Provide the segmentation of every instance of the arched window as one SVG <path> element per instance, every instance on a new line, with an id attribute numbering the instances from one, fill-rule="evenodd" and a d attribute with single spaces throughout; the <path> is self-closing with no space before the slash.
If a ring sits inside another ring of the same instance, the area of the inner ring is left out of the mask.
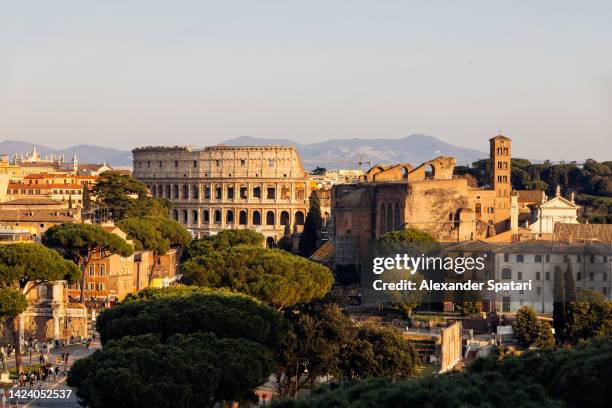
<path id="1" fill-rule="evenodd" d="M 387 207 L 387 231 L 393 231 L 395 230 L 395 226 L 393 224 L 393 208 L 391 203 L 389 203 Z"/>
<path id="2" fill-rule="evenodd" d="M 296 211 L 295 216 L 295 224 L 298 225 L 304 225 L 304 213 L 301 211 Z"/>
<path id="3" fill-rule="evenodd" d="M 179 186 L 177 185 L 173 185 L 173 197 L 174 199 L 178 199 L 179 197 Z"/>
<path id="4" fill-rule="evenodd" d="M 273 211 L 268 211 L 266 215 L 266 225 L 275 225 L 275 215 Z"/>
<path id="5" fill-rule="evenodd" d="M 266 240 L 266 247 L 269 248 L 275 248 L 276 246 L 276 242 L 275 244 L 274 238 L 270 237 L 269 236 Z"/>
<path id="6" fill-rule="evenodd" d="M 386 207 L 384 203 L 381 206 L 380 220 L 380 224 L 381 234 L 387 233 L 386 232 Z"/>
<path id="7" fill-rule="evenodd" d="M 239 224 L 242 225 L 247 225 L 247 211 L 245 210 L 241 210 L 239 213 Z"/>
<path id="8" fill-rule="evenodd" d="M 261 215 L 259 211 L 255 211 L 253 212 L 252 221 L 253 225 L 261 225 Z"/>
<path id="9" fill-rule="evenodd" d="M 209 210 L 204 210 L 203 213 L 203 222 L 207 224 L 210 223 L 210 215 Z"/>
<path id="10" fill-rule="evenodd" d="M 184 224 L 188 224 L 188 211 L 186 210 L 182 210 L 182 221 Z"/>
<path id="11" fill-rule="evenodd" d="M 165 188 L 165 197 L 168 199 L 172 198 L 171 197 L 171 187 L 170 185 L 166 185 Z"/>
<path id="12" fill-rule="evenodd" d="M 259 186 L 255 186 L 253 189 L 253 197 L 256 198 L 261 198 L 261 187 Z"/>
<path id="13" fill-rule="evenodd" d="M 220 224 L 222 219 L 221 210 L 215 210 L 214 213 L 214 221 L 216 224 Z"/>
<path id="14" fill-rule="evenodd" d="M 234 220 L 234 214 L 232 210 L 227 210 L 226 213 L 226 223 L 229 224 L 233 224 Z"/>
<path id="15" fill-rule="evenodd" d="M 195 199 L 199 199 L 199 186 L 197 185 L 193 185 L 192 188 L 192 198 Z"/>
<path id="16" fill-rule="evenodd" d="M 476 217 L 480 218 L 482 214 L 482 208 L 480 203 L 476 203 L 475 206 L 475 213 Z"/>
<path id="17" fill-rule="evenodd" d="M 504 268 L 501 273 L 502 275 L 502 279 L 512 279 L 512 272 L 510 268 Z"/>
<path id="18" fill-rule="evenodd" d="M 431 179 L 435 178 L 435 169 L 433 165 L 429 164 L 428 164 L 425 169 L 425 178 L 427 179 Z"/>
<path id="19" fill-rule="evenodd" d="M 172 216 L 173 220 L 178 221 L 179 217 L 178 210 L 174 209 L 172 212 Z"/>
<path id="20" fill-rule="evenodd" d="M 184 199 L 188 199 L 189 197 L 189 190 L 188 185 L 183 185 L 182 188 L 182 198 Z"/>
<path id="21" fill-rule="evenodd" d="M 289 224 L 290 220 L 289 219 L 289 213 L 286 211 L 282 211 L 280 217 L 280 224 L 284 226 L 285 225 Z"/>
<path id="22" fill-rule="evenodd" d="M 192 210 L 192 220 L 193 224 L 197 224 L 198 222 L 198 210 Z"/>

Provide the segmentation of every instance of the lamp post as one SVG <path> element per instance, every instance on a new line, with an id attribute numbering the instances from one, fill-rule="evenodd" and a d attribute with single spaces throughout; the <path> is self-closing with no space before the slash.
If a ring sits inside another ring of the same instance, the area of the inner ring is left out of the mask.
<path id="1" fill-rule="evenodd" d="M 296 370 L 295 389 L 294 398 L 297 398 L 298 386 L 298 381 L 300 376 L 299 372 L 299 368 L 301 364 L 304 368 L 304 373 L 308 373 L 308 368 L 309 363 L 308 359 L 304 358 L 301 358 L 297 361 L 296 366 Z"/>

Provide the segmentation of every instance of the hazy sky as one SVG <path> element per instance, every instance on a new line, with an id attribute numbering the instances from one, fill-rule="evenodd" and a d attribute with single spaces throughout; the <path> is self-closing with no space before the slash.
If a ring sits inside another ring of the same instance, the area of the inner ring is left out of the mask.
<path id="1" fill-rule="evenodd" d="M 514 153 L 528 157 L 559 159 L 612 159 L 612 2 L 608 0 L 445 1 L 335 0 L 168 1 L 59 1 L 0 0 L 0 140 L 17 139 L 61 148 L 82 142 L 120 148 L 161 144 L 193 144 L 201 146 L 244 135 L 291 139 L 304 143 L 336 138 L 398 138 L 414 133 L 429 134 L 458 145 L 487 150 L 487 139 L 500 131 L 514 139 Z"/>

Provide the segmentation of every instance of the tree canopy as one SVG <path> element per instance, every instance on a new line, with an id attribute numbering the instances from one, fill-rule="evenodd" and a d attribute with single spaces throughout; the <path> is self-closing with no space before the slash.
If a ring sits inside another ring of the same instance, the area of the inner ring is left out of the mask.
<path id="1" fill-rule="evenodd" d="M 69 223 L 64 223 L 49 228 L 42 237 L 42 243 L 46 246 L 54 249 L 67 259 L 71 260 L 78 264 L 83 268 L 88 264 L 93 254 L 99 254 L 103 257 L 116 254 L 126 257 L 133 254 L 133 247 L 121 237 L 115 234 L 108 232 L 98 225 Z M 87 276 L 84 272 L 81 276 L 81 302 L 85 301 L 84 300 L 85 281 Z"/>
<path id="2" fill-rule="evenodd" d="M 311 256 L 317 248 L 317 244 L 322 225 L 322 219 L 321 214 L 320 201 L 315 190 L 310 194 L 309 203 L 309 210 L 305 221 L 304 228 L 299 241 L 299 252 L 302 256 L 307 257 Z"/>
<path id="3" fill-rule="evenodd" d="M 329 269 L 321 265 L 278 249 L 268 249 L 258 246 L 239 245 L 232 247 L 208 252 L 202 256 L 198 256 L 188 259 L 181 264 L 182 282 L 186 284 L 219 288 L 223 287 L 248 294 L 277 307 L 284 307 L 321 298 L 328 293 L 333 282 L 333 275 Z"/>
<path id="4" fill-rule="evenodd" d="M 129 218 L 118 221 L 117 226 L 127 233 L 129 239 L 134 239 L 136 250 L 150 250 L 158 254 L 162 254 L 172 247 L 181 247 L 187 245 L 191 240 L 191 236 L 187 230 L 179 223 L 166 217 L 154 216 L 147 216 L 139 218 Z"/>
<path id="5" fill-rule="evenodd" d="M 535 311 L 530 306 L 524 306 L 516 313 L 516 319 L 513 324 L 513 329 L 518 339 L 522 345 L 528 347 L 532 345 L 543 348 L 554 346 L 554 337 L 550 325 L 544 321 L 538 320 Z"/>
<path id="6" fill-rule="evenodd" d="M 120 220 L 126 218 L 148 216 L 158 216 L 167 217 L 169 212 L 170 204 L 167 200 L 161 198 L 149 197 L 146 185 L 130 176 L 111 171 L 108 171 L 101 174 L 93 189 L 92 194 L 97 205 L 102 209 L 108 211 L 114 220 Z"/>
<path id="7" fill-rule="evenodd" d="M 248 402 L 254 399 L 253 389 L 266 381 L 273 369 L 272 350 L 279 345 L 286 332 L 286 324 L 280 313 L 248 296 L 227 291 L 193 287 L 174 287 L 165 289 L 147 289 L 128 297 L 125 301 L 102 313 L 96 321 L 104 347 L 90 356 L 75 362 L 69 374 L 68 384 L 77 388 L 77 394 L 83 403 L 92 407 L 150 407 L 153 400 L 158 407 L 185 408 L 195 406 L 212 407 L 216 402 L 229 401 Z"/>
<path id="8" fill-rule="evenodd" d="M 333 275 L 328 268 L 278 249 L 267 249 L 263 247 L 264 236 L 254 231 L 246 230 L 225 230 L 216 235 L 192 241 L 183 251 L 181 264 L 182 280 L 185 284 L 220 288 L 224 287 L 253 296 L 276 307 L 284 307 L 321 298 L 328 293 L 333 282 Z"/>
<path id="9" fill-rule="evenodd" d="M 383 244 L 437 244 L 437 239 L 429 233 L 425 231 L 414 228 L 408 228 L 403 230 L 391 231 L 386 233 L 378 238 L 377 242 Z"/>
<path id="10" fill-rule="evenodd" d="M 224 290 L 217 290 L 206 288 L 184 287 L 174 287 L 166 289 L 147 289 L 127 298 L 125 302 L 117 305 L 101 313 L 97 320 L 97 328 L 103 344 L 113 339 L 118 339 L 128 335 L 157 334 L 163 341 L 177 333 L 187 334 L 198 331 L 211 332 L 222 338 L 243 338 L 266 345 L 271 348 L 277 345 L 284 334 L 284 322 L 278 312 L 248 296 Z"/>
<path id="11" fill-rule="evenodd" d="M 531 351 L 519 356 L 509 356 L 501 358 L 495 352 L 491 357 L 478 359 L 468 366 L 466 371 L 434 376 L 428 376 L 415 380 L 402 381 L 386 378 L 377 378 L 341 383 L 335 383 L 315 389 L 309 397 L 289 400 L 285 399 L 272 405 L 276 408 L 325 408 L 329 407 L 346 408 L 392 407 L 399 408 L 424 407 L 447 407 L 451 408 L 476 407 L 563 407 L 574 408 L 585 407 L 602 408 L 607 407 L 612 396 L 608 383 L 612 372 L 612 338 L 602 338 L 571 349 L 554 349 Z"/>

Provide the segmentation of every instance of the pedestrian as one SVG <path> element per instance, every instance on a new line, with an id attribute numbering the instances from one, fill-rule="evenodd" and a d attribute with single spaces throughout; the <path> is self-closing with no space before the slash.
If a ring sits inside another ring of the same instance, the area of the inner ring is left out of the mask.
<path id="1" fill-rule="evenodd" d="M 69 354 L 70 353 L 66 352 L 65 359 L 65 365 L 67 365 L 69 361 Z"/>
<path id="2" fill-rule="evenodd" d="M 62 352 L 61 355 L 61 360 L 64 361 L 65 357 L 65 352 Z"/>
<path id="3" fill-rule="evenodd" d="M 55 377 L 59 376 L 60 370 L 60 369 L 59 365 L 56 365 L 55 370 Z"/>

